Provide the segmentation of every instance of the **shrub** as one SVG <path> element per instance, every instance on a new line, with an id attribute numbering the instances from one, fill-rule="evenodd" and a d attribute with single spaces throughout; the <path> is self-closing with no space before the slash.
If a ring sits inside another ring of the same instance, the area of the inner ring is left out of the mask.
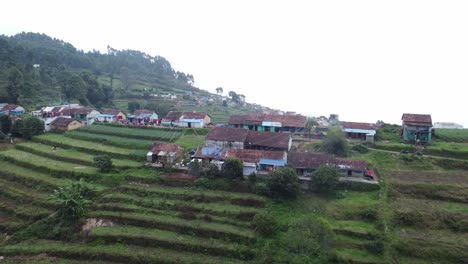
<path id="1" fill-rule="evenodd" d="M 325 218 L 309 216 L 298 220 L 290 225 L 286 234 L 286 244 L 290 252 L 304 256 L 310 261 L 314 258 L 319 256 L 326 255 L 331 251 L 334 243 L 334 233 L 330 224 Z M 311 262 L 305 261 L 309 263 Z"/>
<path id="2" fill-rule="evenodd" d="M 299 187 L 299 180 L 295 170 L 289 167 L 280 167 L 272 173 L 271 177 L 267 184 L 268 185 L 269 193 L 272 197 L 277 198 L 295 199 L 298 195 L 300 190 Z"/>
<path id="3" fill-rule="evenodd" d="M 190 170 L 190 174 L 197 177 L 200 176 L 201 166 L 197 158 L 196 160 L 195 158 L 194 162 L 192 162 Z"/>
<path id="4" fill-rule="evenodd" d="M 270 214 L 266 212 L 262 212 L 257 214 L 256 214 L 254 218 L 253 219 L 253 226 L 256 233 L 262 236 L 268 237 L 273 235 L 276 233 L 278 224 L 277 223 L 274 217 Z"/>
<path id="5" fill-rule="evenodd" d="M 0 132 L 2 132 L 4 134 L 8 134 L 10 131 L 12 127 L 12 121 L 9 115 L 4 115 L 0 116 Z"/>
<path id="6" fill-rule="evenodd" d="M 330 192 L 335 190 L 339 182 L 339 175 L 338 171 L 334 168 L 325 165 L 321 165 L 317 170 L 315 170 L 312 176 L 312 182 L 314 189 L 320 192 Z"/>
<path id="7" fill-rule="evenodd" d="M 343 133 L 338 129 L 331 129 L 328 133 L 326 138 L 323 140 L 322 144 L 322 148 L 325 152 L 343 157 L 347 156 L 349 151 L 349 148 L 348 143 L 344 137 Z"/>
<path id="8" fill-rule="evenodd" d="M 6 136 L 1 130 L 0 132 L 0 140 L 4 140 L 6 137 Z"/>
<path id="9" fill-rule="evenodd" d="M 242 178 L 243 174 L 243 164 L 240 159 L 234 158 L 229 158 L 224 162 L 223 173 L 224 177 L 228 179 L 237 179 Z"/>
<path id="10" fill-rule="evenodd" d="M 100 172 L 108 172 L 111 170 L 112 166 L 112 162 L 111 158 L 107 155 L 98 155 L 93 158 L 93 165 L 98 168 L 99 168 Z"/>
<path id="11" fill-rule="evenodd" d="M 253 172 L 252 173 L 248 175 L 248 180 L 251 184 L 255 184 L 257 180 L 257 174 Z"/>
<path id="12" fill-rule="evenodd" d="M 219 178 L 221 175 L 221 173 L 217 166 L 215 164 L 211 164 L 206 172 L 206 177 L 212 179 Z"/>
<path id="13" fill-rule="evenodd" d="M 267 184 L 268 183 L 261 182 L 259 182 L 255 184 L 255 190 L 256 194 L 267 196 L 271 195 L 270 194 L 269 188 Z"/>
<path id="14" fill-rule="evenodd" d="M 360 153 L 367 153 L 369 152 L 369 148 L 366 145 L 360 144 L 354 146 L 353 145 L 352 150 Z"/>

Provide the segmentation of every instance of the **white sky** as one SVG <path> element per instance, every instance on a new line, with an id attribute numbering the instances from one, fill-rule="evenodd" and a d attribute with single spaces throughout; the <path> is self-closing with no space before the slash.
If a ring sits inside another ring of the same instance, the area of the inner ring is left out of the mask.
<path id="1" fill-rule="evenodd" d="M 218 0 L 116 1 L 52 1 L 48 0 L 34 1 L 16 0 L 1 2 L 0 34 L 12 35 L 22 31 L 43 33 L 69 42 L 79 49 L 105 51 L 108 45 L 120 49 L 134 49 L 165 57 L 176 70 L 194 74 L 196 87 L 214 92 L 216 87 L 223 87 L 225 93 L 232 90 L 246 96 L 247 101 L 285 110 L 290 110 L 316 116 L 337 113 L 343 121 L 375 122 L 379 119 L 392 123 L 399 123 L 403 112 L 432 114 L 433 121 L 453 121 L 468 127 L 468 113 L 466 109 L 468 78 L 468 1 L 376 1 L 275 1 L 245 0 L 227 1 Z"/>

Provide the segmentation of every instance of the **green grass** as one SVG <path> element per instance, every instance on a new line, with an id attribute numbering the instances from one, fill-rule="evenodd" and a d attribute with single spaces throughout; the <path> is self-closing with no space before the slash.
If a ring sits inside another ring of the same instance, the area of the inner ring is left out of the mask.
<path id="1" fill-rule="evenodd" d="M 77 131 L 83 131 L 91 133 L 109 135 L 131 138 L 140 139 L 144 139 L 158 141 L 174 141 L 182 135 L 182 131 L 178 130 L 158 129 L 160 128 L 147 129 L 127 127 L 120 127 L 116 128 L 116 126 L 103 125 L 93 124 L 95 125 L 82 127 Z"/>
<path id="2" fill-rule="evenodd" d="M 34 141 L 43 143 L 51 146 L 55 145 L 62 146 L 62 145 L 70 148 L 74 148 L 84 152 L 92 153 L 97 152 L 110 155 L 115 154 L 124 157 L 128 157 L 133 158 L 136 156 L 140 156 L 143 161 L 146 153 L 147 153 L 147 149 L 143 150 L 137 150 L 126 148 L 117 147 L 84 140 L 71 139 L 59 134 L 54 134 L 51 133 L 43 135 L 34 138 Z"/>
<path id="3" fill-rule="evenodd" d="M 96 168 L 88 166 L 59 161 L 43 157 L 26 152 L 12 149 L 7 151 L 1 152 L 0 155 L 21 161 L 26 162 L 35 166 L 39 166 L 48 168 L 52 170 L 70 171 L 88 174 L 95 174 L 98 172 Z"/>
<path id="4" fill-rule="evenodd" d="M 468 143 L 468 129 L 441 129 L 437 128 L 436 130 L 435 128 L 434 138 L 449 142 L 459 142 Z"/>
<path id="5" fill-rule="evenodd" d="M 54 188 L 60 186 L 64 186 L 70 183 L 70 180 L 66 179 L 53 177 L 48 174 L 38 172 L 34 170 L 19 166 L 13 164 L 9 162 L 0 160 L 0 167 L 2 168 L 0 173 L 4 178 L 6 174 L 7 175 L 11 175 L 11 177 L 15 179 L 16 182 L 20 182 L 29 186 L 41 187 L 43 185 L 49 188 Z"/>
<path id="6" fill-rule="evenodd" d="M 176 209 L 182 209 L 186 208 L 193 211 L 222 216 L 233 216 L 242 218 L 245 215 L 254 215 L 257 211 L 256 209 L 248 208 L 227 203 L 203 203 L 191 202 L 169 199 L 162 197 L 141 197 L 120 193 L 111 193 L 104 196 L 100 201 L 107 202 L 122 202 L 138 204 L 138 205 L 150 208 L 161 209 L 167 208 Z"/>
<path id="7" fill-rule="evenodd" d="M 196 106 L 185 106 L 179 107 L 178 111 L 190 111 L 205 112 L 209 114 L 212 120 L 212 124 L 228 124 L 229 119 L 230 115 L 243 114 L 252 113 L 256 112 L 252 109 L 249 109 L 244 107 L 236 106 L 223 107 L 222 105 L 212 104 L 214 105 Z"/>
<path id="8" fill-rule="evenodd" d="M 183 135 L 177 139 L 174 143 L 179 145 L 188 151 L 189 150 L 198 149 L 196 148 L 201 147 L 205 145 L 205 136 L 203 135 L 196 135 L 190 134 L 192 135 Z"/>
<path id="9" fill-rule="evenodd" d="M 155 244 L 164 245 L 169 248 L 173 247 L 196 253 L 206 253 L 212 255 L 223 255 L 238 258 L 249 253 L 249 251 L 246 246 L 239 244 L 211 238 L 196 237 L 196 236 L 181 234 L 171 231 L 152 228 L 146 228 L 126 226 L 119 226 L 117 227 L 102 227 L 93 229 L 90 233 L 90 237 L 95 240 L 103 239 L 107 241 L 127 241 L 127 244 L 134 244 L 138 245 Z M 252 252 L 250 254 L 252 257 Z"/>
<path id="10" fill-rule="evenodd" d="M 91 167 L 93 164 L 93 159 L 96 155 L 93 155 L 77 151 L 73 149 L 66 149 L 58 147 L 54 150 L 48 145 L 42 144 L 40 143 L 29 142 L 18 145 L 18 147 L 21 146 L 23 150 L 40 155 L 46 157 L 50 157 L 51 159 L 68 161 L 68 162 L 86 165 Z M 112 158 L 113 167 L 114 166 L 122 168 L 133 167 L 140 167 L 143 165 L 142 162 L 138 162 L 133 160 Z"/>
<path id="11" fill-rule="evenodd" d="M 409 198 L 398 198 L 393 204 L 399 208 L 402 208 L 415 210 L 432 211 L 438 211 L 452 213 L 459 213 L 468 215 L 468 204 L 461 203 L 449 202 L 434 200 L 419 199 Z"/>
<path id="12" fill-rule="evenodd" d="M 106 144 L 115 146 L 120 147 L 135 149 L 149 149 L 155 141 L 149 140 L 129 138 L 109 135 L 96 134 L 80 131 L 74 130 L 76 131 L 71 131 L 64 134 L 65 136 L 70 138 L 83 140 L 102 143 L 102 144 Z"/>
<path id="13" fill-rule="evenodd" d="M 376 255 L 372 254 L 365 250 L 362 250 L 350 248 L 344 247 L 346 248 L 341 248 L 337 250 L 337 252 L 338 258 L 344 261 L 350 261 L 350 263 L 384 263 L 381 256 Z"/>

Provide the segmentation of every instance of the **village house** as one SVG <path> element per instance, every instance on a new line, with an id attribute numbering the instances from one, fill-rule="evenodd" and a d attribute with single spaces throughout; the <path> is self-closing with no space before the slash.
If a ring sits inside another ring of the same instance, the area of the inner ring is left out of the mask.
<path id="1" fill-rule="evenodd" d="M 229 158 L 237 158 L 243 162 L 243 175 L 247 176 L 253 173 L 257 174 L 263 172 L 269 172 L 273 171 L 276 167 L 285 165 L 287 160 L 287 152 L 283 151 L 266 151 L 262 150 L 242 149 L 227 149 L 222 156 L 222 159 L 225 160 Z"/>
<path id="2" fill-rule="evenodd" d="M 178 145 L 174 144 L 170 144 L 158 142 L 154 143 L 152 147 L 147 154 L 147 162 L 153 163 L 166 164 L 173 164 L 178 163 L 182 160 L 184 149 Z"/>
<path id="3" fill-rule="evenodd" d="M 356 139 L 365 140 L 370 143 L 374 143 L 374 139 L 376 132 L 375 125 L 373 124 L 368 123 L 348 122 L 342 122 L 341 126 L 343 131 L 348 138 L 352 139 Z"/>
<path id="4" fill-rule="evenodd" d="M 10 115 L 14 116 L 17 115 L 21 115 L 25 113 L 25 109 L 23 107 L 13 104 L 7 104 L 4 103 L 0 104 L 0 115 Z"/>
<path id="5" fill-rule="evenodd" d="M 114 123 L 123 121 L 127 119 L 127 117 L 125 113 L 119 110 L 115 109 L 109 109 L 105 110 L 96 116 L 96 121 L 101 122 L 103 122 Z"/>
<path id="6" fill-rule="evenodd" d="M 67 131 L 73 130 L 78 128 L 84 126 L 84 124 L 70 117 L 55 117 L 53 121 L 49 123 L 50 129 L 50 130 L 54 130 Z"/>
<path id="7" fill-rule="evenodd" d="M 326 165 L 331 166 L 336 168 L 342 176 L 363 176 L 367 168 L 367 163 L 363 160 L 357 160 L 342 158 L 337 158 L 330 155 L 319 153 L 293 152 L 288 153 L 288 163 L 292 165 L 296 170 L 297 174 L 302 177 L 309 177 L 318 167 L 322 165 Z"/>
<path id="8" fill-rule="evenodd" d="M 220 127 L 214 127 L 209 133 L 206 138 L 206 146 L 220 149 L 247 149 L 268 150 L 289 151 L 292 145 L 292 139 L 290 134 L 259 132 L 247 130 L 242 128 Z"/>
<path id="9" fill-rule="evenodd" d="M 264 132 L 264 131 L 273 132 L 295 133 L 304 134 L 307 120 L 306 116 L 298 115 L 289 115 L 267 114 L 247 114 L 245 115 L 231 115 L 229 121 L 229 126 L 237 128 L 243 128 L 255 131 Z"/>
<path id="10" fill-rule="evenodd" d="M 142 109 L 140 110 L 136 110 L 133 115 L 128 116 L 126 121 L 134 125 L 138 125 L 157 124 L 158 122 L 159 117 L 158 115 L 155 111 Z"/>
<path id="11" fill-rule="evenodd" d="M 60 112 L 62 116 L 70 116 L 76 120 L 81 122 L 85 124 L 86 125 L 91 125 L 95 122 L 96 116 L 100 114 L 98 111 L 91 108 L 78 106 L 79 107 L 74 106 L 76 107 L 63 107 Z"/>
<path id="12" fill-rule="evenodd" d="M 201 112 L 181 112 L 171 111 L 162 119 L 161 124 L 164 126 L 192 128 L 202 128 L 211 123 L 211 118 L 208 114 Z"/>
<path id="13" fill-rule="evenodd" d="M 431 115 L 425 114 L 414 114 L 404 113 L 402 116 L 402 131 L 401 133 L 403 141 L 412 143 L 416 142 L 421 144 L 430 143 L 432 138 L 432 122 Z"/>

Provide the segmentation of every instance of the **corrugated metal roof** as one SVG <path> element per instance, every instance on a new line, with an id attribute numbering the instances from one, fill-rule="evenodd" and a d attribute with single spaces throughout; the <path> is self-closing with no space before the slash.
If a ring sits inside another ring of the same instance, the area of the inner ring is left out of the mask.
<path id="1" fill-rule="evenodd" d="M 375 135 L 376 133 L 376 131 L 375 130 L 359 129 L 346 128 L 342 131 L 349 133 L 359 133 Z"/>
<path id="2" fill-rule="evenodd" d="M 276 166 L 282 166 L 286 165 L 287 162 L 284 160 L 279 160 L 265 159 L 261 159 L 259 162 L 259 164 L 269 165 Z"/>

